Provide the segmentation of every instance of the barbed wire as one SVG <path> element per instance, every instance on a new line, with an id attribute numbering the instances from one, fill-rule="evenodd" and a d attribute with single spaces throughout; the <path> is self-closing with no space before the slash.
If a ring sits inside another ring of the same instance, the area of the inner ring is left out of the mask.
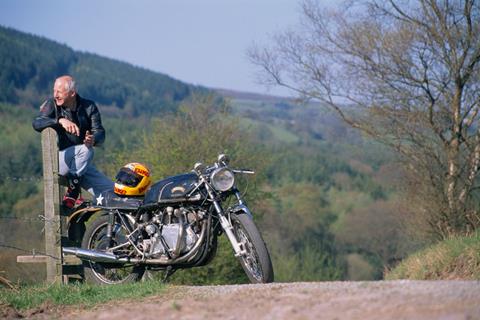
<path id="1" fill-rule="evenodd" d="M 25 182 L 31 182 L 33 181 L 38 182 L 43 181 L 43 176 L 4 176 L 0 175 L 0 181 L 6 181 Z"/>
<path id="2" fill-rule="evenodd" d="M 38 250 L 34 249 L 29 250 L 15 246 L 3 243 L 0 243 L 0 247 L 17 250 L 20 251 L 27 253 L 32 253 L 33 256 L 40 255 L 42 255 L 50 257 L 57 260 L 60 260 L 60 258 L 53 256 L 41 251 L 36 251 Z"/>
<path id="3" fill-rule="evenodd" d="M 0 216 L 0 220 L 16 220 L 28 222 L 40 222 L 44 225 L 40 231 L 40 235 L 45 233 L 45 225 L 49 223 L 53 223 L 58 224 L 60 229 L 60 217 L 50 218 L 46 218 L 42 211 L 41 213 L 36 213 L 34 217 L 28 217 L 6 216 Z M 37 251 L 35 248 L 30 250 L 9 244 L 5 243 L 0 243 L 0 247 L 13 249 L 28 253 L 30 253 L 34 256 L 37 254 L 41 255 L 45 255 L 51 257 L 55 259 L 59 259 L 59 258 L 52 256 L 41 251 Z M 59 229 L 57 232 L 61 231 Z"/>
<path id="4" fill-rule="evenodd" d="M 57 223 L 61 220 L 60 219 L 59 217 L 55 218 L 46 218 L 44 214 L 42 213 L 38 213 L 35 218 L 31 217 L 27 217 L 7 216 L 0 216 L 0 219 L 9 220 L 32 221 L 36 221 L 50 223 Z"/>
<path id="5" fill-rule="evenodd" d="M 61 231 L 61 220 L 59 216 L 52 218 L 47 218 L 42 214 L 38 214 L 37 217 L 26 217 L 4 216 L 0 216 L 0 220 L 15 220 L 27 222 L 42 222 L 42 229 L 40 230 L 40 234 L 45 234 L 45 231 L 46 225 L 50 223 L 58 226 L 57 232 Z"/>

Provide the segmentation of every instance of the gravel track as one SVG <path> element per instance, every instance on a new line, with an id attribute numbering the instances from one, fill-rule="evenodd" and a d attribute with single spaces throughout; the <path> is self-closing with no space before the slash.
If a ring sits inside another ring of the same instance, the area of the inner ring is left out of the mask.
<path id="1" fill-rule="evenodd" d="M 191 286 L 170 286 L 166 293 L 129 304 L 121 303 L 111 303 L 86 311 L 76 309 L 64 310 L 54 315 L 63 319 L 241 319 L 249 320 L 264 319 L 416 319 L 480 319 L 480 281 L 412 281 L 403 280 L 399 281 L 355 282 L 280 283 L 257 285 Z M 47 313 L 39 318 L 52 316 Z"/>

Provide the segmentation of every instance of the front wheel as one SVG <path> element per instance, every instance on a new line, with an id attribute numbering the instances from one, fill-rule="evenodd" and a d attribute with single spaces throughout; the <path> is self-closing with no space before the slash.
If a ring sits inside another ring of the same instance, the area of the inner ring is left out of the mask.
<path id="1" fill-rule="evenodd" d="M 234 233 L 241 246 L 246 252 L 245 254 L 239 257 L 241 265 L 249 279 L 253 283 L 269 283 L 274 281 L 274 274 L 271 259 L 265 243 L 252 219 L 246 214 L 232 214 L 231 219 Z"/>
<path id="2" fill-rule="evenodd" d="M 109 216 L 101 216 L 87 227 L 82 243 L 82 248 L 101 251 L 105 252 L 108 248 L 127 244 L 114 253 L 120 255 L 125 254 L 132 249 L 127 243 L 126 235 L 128 232 L 119 223 L 115 223 L 112 229 L 112 239 L 107 238 L 107 230 L 109 223 Z M 101 263 L 87 261 L 83 261 L 85 279 L 88 283 L 101 284 L 111 284 L 128 283 L 140 280 L 145 270 L 145 266 Z"/>

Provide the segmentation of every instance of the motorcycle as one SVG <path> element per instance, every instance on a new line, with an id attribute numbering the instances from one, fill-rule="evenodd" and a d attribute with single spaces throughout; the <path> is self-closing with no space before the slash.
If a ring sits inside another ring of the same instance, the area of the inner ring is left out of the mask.
<path id="1" fill-rule="evenodd" d="M 141 279 L 146 270 L 161 270 L 165 272 L 165 280 L 178 269 L 197 267 L 206 265 L 214 258 L 217 248 L 218 236 L 225 234 L 232 246 L 234 252 L 251 283 L 270 283 L 275 279 L 270 256 L 264 241 L 253 220 L 252 214 L 242 198 L 235 182 L 235 176 L 241 174 L 253 174 L 253 170 L 229 168 L 229 158 L 222 153 L 211 167 L 198 162 L 191 172 L 170 177 L 154 183 L 143 197 L 123 197 L 111 192 L 102 193 L 92 204 L 78 209 L 69 217 L 69 234 L 71 239 L 81 240 L 81 247 L 63 247 L 63 253 L 74 255 L 82 260 L 85 280 L 92 283 L 105 284 L 113 284 L 131 282 Z M 229 199 L 234 199 L 234 204 L 226 208 L 222 206 Z M 92 221 L 85 224 L 92 216 L 96 218 Z"/>

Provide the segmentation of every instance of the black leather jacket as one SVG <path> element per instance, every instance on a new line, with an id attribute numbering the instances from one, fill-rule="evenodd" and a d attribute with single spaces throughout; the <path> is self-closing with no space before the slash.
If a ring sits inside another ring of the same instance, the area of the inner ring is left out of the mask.
<path id="1" fill-rule="evenodd" d="M 53 98 L 51 98 L 44 102 L 40 108 L 40 114 L 34 120 L 32 124 L 34 129 L 39 132 L 48 127 L 55 129 L 58 135 L 58 146 L 60 151 L 71 146 L 82 144 L 87 130 L 91 132 L 94 136 L 94 140 L 96 146 L 104 142 L 105 138 L 105 131 L 102 125 L 100 113 L 94 102 L 90 100 L 82 98 L 77 93 L 76 98 L 77 108 L 73 113 L 70 109 L 57 106 Z M 68 133 L 57 121 L 61 118 L 65 118 L 77 124 L 80 130 L 80 136 Z"/>

